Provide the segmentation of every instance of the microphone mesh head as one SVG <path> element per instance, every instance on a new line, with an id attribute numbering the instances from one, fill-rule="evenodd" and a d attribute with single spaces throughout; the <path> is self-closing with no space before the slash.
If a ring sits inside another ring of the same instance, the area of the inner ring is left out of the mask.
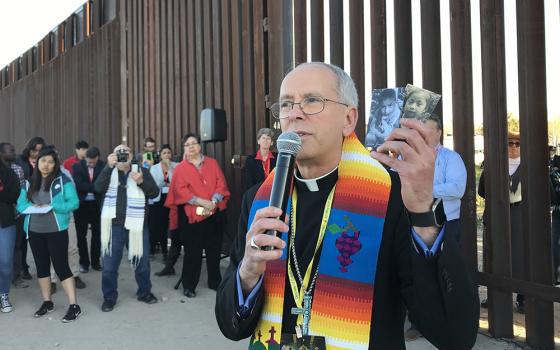
<path id="1" fill-rule="evenodd" d="M 294 132 L 283 132 L 278 138 L 276 142 L 279 153 L 287 153 L 292 155 L 296 155 L 301 149 L 301 138 Z"/>

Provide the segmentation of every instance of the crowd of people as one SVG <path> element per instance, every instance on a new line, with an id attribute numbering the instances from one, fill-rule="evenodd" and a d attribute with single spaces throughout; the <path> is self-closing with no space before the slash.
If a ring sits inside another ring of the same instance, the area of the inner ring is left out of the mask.
<path id="1" fill-rule="evenodd" d="M 137 300 L 151 305 L 159 300 L 152 293 L 150 260 L 160 254 L 166 267 L 154 275 L 162 276 L 175 274 L 174 266 L 184 248 L 184 260 L 181 278 L 184 288 L 183 294 L 190 298 L 195 297 L 204 253 L 208 268 L 208 288 L 216 290 L 221 281 L 219 265 L 226 217 L 225 212 L 230 195 L 225 177 L 217 161 L 203 153 L 199 136 L 190 132 L 182 139 L 183 151 L 176 157 L 170 144 L 164 144 L 157 150 L 154 138 L 147 137 L 144 141 L 144 149 L 135 155 L 127 145 L 118 145 L 105 159 L 98 148 L 82 140 L 76 143 L 75 154 L 65 160 L 60 158 L 58 150 L 40 137 L 31 137 L 20 155 L 16 156 L 15 147 L 9 143 L 0 143 L 0 312 L 12 312 L 14 308 L 9 298 L 10 288 L 28 288 L 33 277 L 28 262 L 28 244 L 31 249 L 42 302 L 33 316 L 40 317 L 55 310 L 52 298 L 58 279 L 68 299 L 68 309 L 61 321 L 70 323 L 81 315 L 77 290 L 88 287 L 79 276 L 92 270 L 101 272 L 102 290 L 101 310 L 109 313 L 117 304 L 119 268 L 125 248 L 138 285 L 136 294 Z"/>

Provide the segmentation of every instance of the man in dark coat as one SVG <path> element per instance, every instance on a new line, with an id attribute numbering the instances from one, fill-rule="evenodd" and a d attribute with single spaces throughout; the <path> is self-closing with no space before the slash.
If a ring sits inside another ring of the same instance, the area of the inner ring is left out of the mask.
<path id="1" fill-rule="evenodd" d="M 219 327 L 227 338 L 238 340 L 253 336 L 248 348 L 279 349 L 284 339 L 322 339 L 327 348 L 359 349 L 405 349 L 403 334 L 405 304 L 414 323 L 428 340 L 440 349 L 470 349 L 475 343 L 479 318 L 478 294 L 463 261 L 456 241 L 446 234 L 442 204 L 432 198 L 435 154 L 426 143 L 426 126 L 417 120 L 403 120 L 404 129 L 395 129 L 384 144 L 369 156 L 353 133 L 358 120 L 356 90 L 350 77 L 340 68 L 322 63 L 309 63 L 299 66 L 287 75 L 281 86 L 280 101 L 270 109 L 279 120 L 283 131 L 295 131 L 302 139 L 302 149 L 296 156 L 297 169 L 294 187 L 297 192 L 297 209 L 292 209 L 288 224 L 278 220 L 281 210 L 267 206 L 257 208 L 267 188 L 252 189 L 244 196 L 237 237 L 232 248 L 230 265 L 218 290 L 215 310 Z M 341 204 L 354 208 L 345 228 L 321 224 L 329 221 L 329 203 L 333 203 L 332 216 L 336 217 L 337 191 L 355 175 L 372 178 L 372 174 L 348 173 L 345 163 L 352 162 L 379 175 L 379 182 L 387 185 L 374 187 L 382 190 L 376 192 L 364 187 L 345 187 L 354 194 Z M 352 224 L 360 225 L 363 216 L 354 212 L 369 212 L 372 208 L 360 204 L 369 202 L 374 207 L 384 202 L 380 227 L 360 227 L 361 233 Z M 360 254 L 338 256 L 341 267 L 333 272 L 341 278 L 330 277 L 321 272 L 321 266 L 332 264 L 335 254 L 323 254 L 333 250 L 333 238 L 337 235 L 343 240 L 336 239 L 337 248 L 343 253 L 349 249 Z M 371 236 L 379 237 L 379 244 L 373 252 L 363 243 Z M 337 287 L 325 290 L 325 283 L 319 285 L 319 280 L 330 281 Z M 269 230 L 284 232 L 280 237 L 264 234 Z M 355 314 L 361 314 L 360 322 L 344 322 L 340 320 L 356 319 Z M 371 271 L 357 280 L 351 275 Z M 377 258 L 358 263 L 364 255 Z M 391 170 L 384 170 L 377 161 L 386 164 Z M 275 250 L 260 249 L 271 245 Z M 291 202 L 294 207 L 296 198 L 292 197 Z M 295 217 L 298 223 L 296 236 Z M 353 237 L 346 234 L 354 231 Z"/>
<path id="2" fill-rule="evenodd" d="M 100 218 L 102 202 L 101 203 L 102 194 L 95 193 L 94 186 L 95 181 L 102 170 L 105 166 L 105 162 L 99 159 L 100 155 L 100 150 L 96 147 L 92 147 L 87 150 L 85 158 L 72 166 L 72 172 L 78 195 L 80 202 L 80 207 L 76 210 L 74 214 L 77 236 L 77 240 L 80 258 L 80 268 L 81 272 L 85 273 L 89 271 L 90 263 L 93 270 L 101 271 L 100 260 Z M 87 235 L 89 225 L 91 225 L 91 256 L 88 252 Z"/>

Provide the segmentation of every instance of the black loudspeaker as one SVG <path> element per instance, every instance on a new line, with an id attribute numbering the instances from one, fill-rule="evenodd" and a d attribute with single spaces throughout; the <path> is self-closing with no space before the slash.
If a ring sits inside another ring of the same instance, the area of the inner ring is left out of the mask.
<path id="1" fill-rule="evenodd" d="M 202 110 L 200 116 L 200 136 L 202 142 L 213 142 L 226 141 L 227 137 L 227 123 L 225 111 L 220 109 L 212 108 L 207 108 Z"/>

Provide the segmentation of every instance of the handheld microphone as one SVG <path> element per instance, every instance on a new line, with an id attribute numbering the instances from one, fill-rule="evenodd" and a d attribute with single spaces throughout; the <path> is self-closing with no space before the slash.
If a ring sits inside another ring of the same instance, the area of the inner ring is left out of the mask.
<path id="1" fill-rule="evenodd" d="M 297 154 L 301 149 L 301 138 L 294 132 L 283 132 L 276 141 L 278 152 L 276 162 L 275 173 L 269 202 L 269 206 L 275 207 L 282 210 L 282 215 L 277 219 L 284 221 L 286 214 L 287 205 L 291 192 L 294 173 L 294 168 L 295 158 Z M 280 236 L 279 232 L 275 230 L 269 230 L 265 233 L 269 235 Z M 271 246 L 264 246 L 263 250 L 270 250 L 275 249 Z"/>

